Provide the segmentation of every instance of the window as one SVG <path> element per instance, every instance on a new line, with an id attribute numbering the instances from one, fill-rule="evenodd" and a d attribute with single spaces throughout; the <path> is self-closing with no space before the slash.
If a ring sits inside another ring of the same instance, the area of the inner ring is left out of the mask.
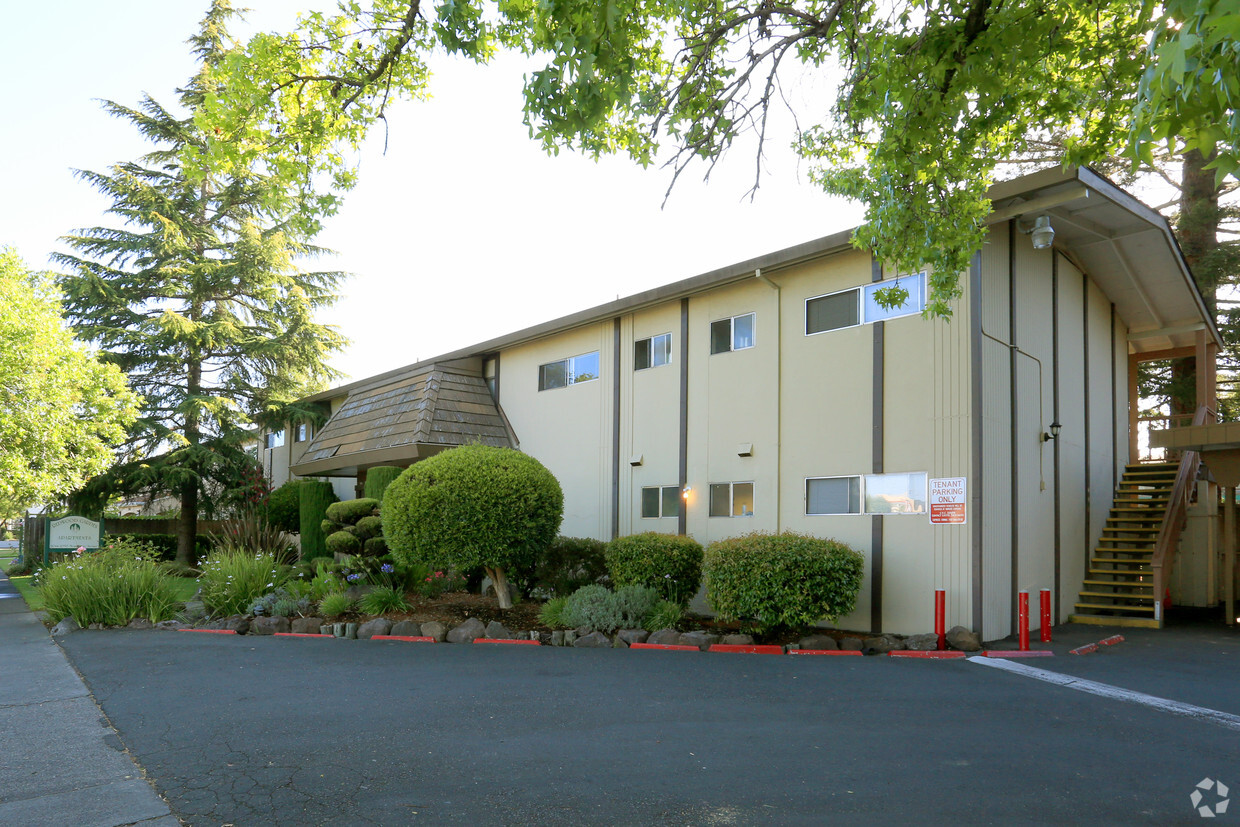
<path id="1" fill-rule="evenodd" d="M 539 369 L 539 391 L 560 388 L 579 383 L 599 379 L 599 352 L 595 352 L 576 356 L 566 359 L 541 365 Z"/>
<path id="2" fill-rule="evenodd" d="M 662 486 L 660 487 L 642 487 L 642 502 L 641 518 L 678 517 L 681 501 L 680 490 L 679 486 Z"/>
<path id="3" fill-rule="evenodd" d="M 266 435 L 266 446 L 269 450 L 283 446 L 285 442 L 285 431 L 282 430 L 277 432 L 271 432 Z"/>
<path id="4" fill-rule="evenodd" d="M 926 290 L 925 272 L 911 276 L 905 276 L 808 299 L 805 304 L 806 336 L 813 334 L 920 313 L 925 308 Z M 897 283 L 909 293 L 902 306 L 886 309 L 877 303 L 875 296 L 878 290 L 893 287 Z"/>
<path id="5" fill-rule="evenodd" d="M 634 370 L 640 370 L 670 364 L 671 346 L 671 334 L 668 333 L 636 341 L 634 345 Z"/>
<path id="6" fill-rule="evenodd" d="M 311 430 L 308 423 L 300 423 L 295 427 L 294 441 L 298 443 L 306 441 L 311 436 Z"/>
<path id="7" fill-rule="evenodd" d="M 859 514 L 926 514 L 926 473 L 916 472 L 819 478 L 806 479 L 806 515 Z"/>
<path id="8" fill-rule="evenodd" d="M 754 498 L 753 491 L 754 487 L 752 482 L 735 482 L 729 483 L 709 484 L 709 517 L 751 517 L 754 513 Z"/>
<path id="9" fill-rule="evenodd" d="M 754 347 L 755 313 L 751 313 L 711 322 L 711 355 Z"/>

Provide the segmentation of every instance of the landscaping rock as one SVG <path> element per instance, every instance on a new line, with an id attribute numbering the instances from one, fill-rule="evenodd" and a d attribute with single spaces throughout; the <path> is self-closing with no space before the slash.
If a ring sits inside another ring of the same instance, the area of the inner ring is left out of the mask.
<path id="1" fill-rule="evenodd" d="M 207 624 L 204 628 L 218 629 L 223 630 L 230 630 L 240 635 L 249 633 L 250 623 L 248 619 L 239 615 L 233 615 Z"/>
<path id="2" fill-rule="evenodd" d="M 677 645 L 681 633 L 674 629 L 669 628 L 656 631 L 648 637 L 647 642 L 652 644 L 667 645 Z"/>
<path id="3" fill-rule="evenodd" d="M 485 635 L 485 626 L 476 618 L 470 618 L 447 633 L 446 639 L 449 643 L 458 644 L 472 644 L 477 639 Z"/>
<path id="4" fill-rule="evenodd" d="M 684 645 L 695 646 L 704 651 L 714 644 L 720 642 L 720 636 L 715 634 L 702 631 L 692 631 L 681 634 L 677 641 L 679 645 Z"/>
<path id="5" fill-rule="evenodd" d="M 618 638 L 622 639 L 626 644 L 630 645 L 634 643 L 645 643 L 649 637 L 649 632 L 641 629 L 628 629 L 618 631 Z"/>
<path id="6" fill-rule="evenodd" d="M 623 649 L 629 648 L 629 643 L 627 642 L 621 637 L 618 635 L 612 640 L 612 648 Z"/>
<path id="7" fill-rule="evenodd" d="M 907 649 L 915 651 L 930 651 L 937 650 L 938 646 L 938 637 L 934 632 L 910 636 L 904 640 Z"/>
<path id="8" fill-rule="evenodd" d="M 610 648 L 612 645 L 612 641 L 607 635 L 601 632 L 594 631 L 586 635 L 578 637 L 573 641 L 572 646 L 578 648 Z"/>
<path id="9" fill-rule="evenodd" d="M 407 620 L 403 620 L 394 624 L 390 630 L 389 634 L 396 636 L 423 636 L 422 625 L 415 621 Z"/>
<path id="10" fill-rule="evenodd" d="M 946 633 L 947 644 L 954 649 L 967 652 L 980 650 L 982 648 L 980 638 L 978 635 L 962 626 L 955 626 Z"/>
<path id="11" fill-rule="evenodd" d="M 126 629 L 133 630 L 149 630 L 155 627 L 148 618 L 133 618 L 125 627 Z"/>
<path id="12" fill-rule="evenodd" d="M 574 630 L 565 630 L 563 634 L 563 645 L 568 646 L 572 646 L 576 639 L 577 635 Z"/>
<path id="13" fill-rule="evenodd" d="M 753 636 L 746 634 L 729 634 L 722 638 L 721 643 L 728 645 L 753 645 L 754 641 Z"/>
<path id="14" fill-rule="evenodd" d="M 582 626 L 574 630 L 577 637 L 585 636 L 589 634 L 593 631 L 592 627 L 586 626 Z"/>
<path id="15" fill-rule="evenodd" d="M 798 643 L 800 649 L 806 650 L 833 651 L 840 648 L 838 643 L 835 638 L 829 635 L 817 634 L 805 636 L 801 638 Z"/>
<path id="16" fill-rule="evenodd" d="M 87 628 L 91 630 L 102 630 L 106 628 L 104 624 L 96 622 L 89 624 Z"/>
<path id="17" fill-rule="evenodd" d="M 433 621 L 421 624 L 420 629 L 421 636 L 432 637 L 436 643 L 443 643 L 447 639 L 448 631 L 447 627 L 443 623 L 436 621 Z"/>
<path id="18" fill-rule="evenodd" d="M 892 651 L 900 650 L 905 648 L 905 642 L 898 638 L 892 635 L 880 635 L 866 638 L 863 643 L 863 651 L 872 654 L 886 654 Z"/>
<path id="19" fill-rule="evenodd" d="M 53 637 L 63 636 L 81 630 L 81 627 L 73 616 L 67 616 L 54 626 L 51 633 Z"/>
<path id="20" fill-rule="evenodd" d="M 498 639 L 502 640 L 517 639 L 500 621 L 492 621 L 486 625 L 485 637 L 489 639 Z"/>
<path id="21" fill-rule="evenodd" d="M 256 635 L 272 635 L 276 633 L 285 633 L 289 632 L 291 625 L 288 618 L 282 617 L 256 617 L 250 622 L 248 633 Z"/>
<path id="22" fill-rule="evenodd" d="M 155 628 L 159 630 L 172 631 L 178 630 L 186 627 L 184 623 L 176 620 L 166 620 L 155 624 Z"/>
<path id="23" fill-rule="evenodd" d="M 387 618 L 379 617 L 368 621 L 360 625 L 357 631 L 357 639 L 369 639 L 375 635 L 389 635 L 394 623 Z"/>
<path id="24" fill-rule="evenodd" d="M 839 647 L 841 650 L 852 651 L 863 651 L 864 647 L 864 643 L 861 639 L 853 637 L 845 637 L 838 642 Z"/>
<path id="25" fill-rule="evenodd" d="M 356 640 L 357 638 L 358 628 L 359 624 L 354 622 L 345 622 L 345 633 L 344 635 L 345 639 Z"/>
<path id="26" fill-rule="evenodd" d="M 551 632 L 551 646 L 564 646 L 564 632 L 561 630 L 556 630 Z"/>
<path id="27" fill-rule="evenodd" d="M 301 634 L 319 634 L 324 623 L 323 617 L 299 617 L 291 619 L 291 632 Z"/>

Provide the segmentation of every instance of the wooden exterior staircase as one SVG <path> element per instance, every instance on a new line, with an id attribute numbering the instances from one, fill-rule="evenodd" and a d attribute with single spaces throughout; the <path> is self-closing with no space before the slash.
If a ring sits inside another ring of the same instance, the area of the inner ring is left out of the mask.
<path id="1" fill-rule="evenodd" d="M 1102 625 L 1152 627 L 1157 629 L 1161 624 L 1161 612 L 1156 604 L 1161 595 L 1156 588 L 1153 563 L 1159 538 L 1162 533 L 1180 469 L 1180 463 L 1148 463 L 1128 465 L 1116 491 L 1115 498 L 1098 545 L 1093 551 L 1088 574 L 1069 622 Z"/>

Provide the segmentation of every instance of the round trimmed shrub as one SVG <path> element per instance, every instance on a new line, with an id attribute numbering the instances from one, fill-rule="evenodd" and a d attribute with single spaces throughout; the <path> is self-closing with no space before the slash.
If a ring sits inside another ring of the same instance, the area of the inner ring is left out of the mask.
<path id="1" fill-rule="evenodd" d="M 378 516 L 367 516 L 358 520 L 355 527 L 357 536 L 364 541 L 380 535 L 382 531 L 382 518 Z"/>
<path id="2" fill-rule="evenodd" d="M 382 501 L 387 486 L 403 473 L 403 469 L 396 466 L 377 466 L 367 469 L 363 492 L 364 497 Z"/>
<path id="3" fill-rule="evenodd" d="M 361 541 L 349 531 L 337 531 L 326 538 L 325 545 L 328 552 L 332 554 L 347 554 L 351 555 L 358 554 L 362 548 Z"/>
<path id="4" fill-rule="evenodd" d="M 362 518 L 373 515 L 375 509 L 379 507 L 379 500 L 371 498 L 360 498 L 332 503 L 326 510 L 327 519 L 346 525 L 354 525 Z"/>
<path id="5" fill-rule="evenodd" d="M 379 536 L 368 539 L 363 542 L 363 555 L 369 557 L 381 557 L 388 554 L 389 550 L 386 541 L 384 537 Z"/>
<path id="6" fill-rule="evenodd" d="M 508 572 L 528 571 L 557 534 L 562 517 L 564 493 L 555 477 L 533 457 L 512 449 L 475 445 L 450 449 L 413 464 L 386 488 L 382 516 L 384 537 L 392 554 L 404 563 L 429 565 L 436 570 L 466 571 L 482 565 L 496 585 L 500 608 L 512 606 L 507 584 Z"/>
<path id="7" fill-rule="evenodd" d="M 605 555 L 607 568 L 615 586 L 636 585 L 652 588 L 668 600 L 685 604 L 696 594 L 702 578 L 703 547 L 690 537 L 649 532 L 615 539 L 608 544 Z"/>
<path id="8" fill-rule="evenodd" d="M 325 537 L 336 532 L 344 529 L 344 526 L 329 519 L 323 519 L 320 523 L 320 530 Z"/>
<path id="9" fill-rule="evenodd" d="M 641 628 L 644 622 L 660 601 L 659 593 L 650 587 L 629 585 L 618 587 L 613 594 L 613 599 L 621 617 L 621 628 Z"/>
<path id="10" fill-rule="evenodd" d="M 596 539 L 559 536 L 539 556 L 535 565 L 531 585 L 533 589 L 541 589 L 555 596 L 567 596 L 580 587 L 596 583 L 607 571 L 605 556 L 607 543 Z"/>
<path id="11" fill-rule="evenodd" d="M 290 480 L 271 492 L 261 510 L 269 525 L 283 531 L 291 533 L 300 531 L 300 501 L 302 480 Z"/>
<path id="12" fill-rule="evenodd" d="M 787 532 L 779 534 L 758 533 L 717 541 L 706 548 L 704 563 L 708 602 L 721 619 L 740 621 L 759 631 L 780 628 L 797 628 L 823 620 L 834 621 L 854 610 L 862 582 L 865 560 L 861 553 L 840 542 Z"/>
<path id="13" fill-rule="evenodd" d="M 624 620 L 621 608 L 615 598 L 615 594 L 602 585 L 589 585 L 579 589 L 569 596 L 561 612 L 560 619 L 563 624 L 571 628 L 587 627 L 591 629 L 607 633 L 620 628 Z"/>

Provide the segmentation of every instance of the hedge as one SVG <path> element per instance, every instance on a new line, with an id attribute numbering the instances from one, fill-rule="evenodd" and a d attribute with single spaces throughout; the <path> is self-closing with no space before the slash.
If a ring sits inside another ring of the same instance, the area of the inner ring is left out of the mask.
<path id="1" fill-rule="evenodd" d="M 300 493 L 300 525 L 302 558 L 306 560 L 328 555 L 325 543 L 325 534 L 322 525 L 328 507 L 338 499 L 333 491 L 332 484 L 326 481 L 306 480 L 302 482 Z"/>
<path id="2" fill-rule="evenodd" d="M 385 491 L 388 485 L 403 473 L 403 469 L 396 466 L 377 466 L 367 469 L 363 492 L 364 498 L 372 498 L 381 502 Z"/>
<path id="3" fill-rule="evenodd" d="M 608 571 L 615 586 L 635 585 L 653 588 L 664 598 L 684 605 L 697 593 L 702 577 L 703 547 L 690 537 L 649 532 L 614 539 L 608 544 L 605 555 Z"/>

